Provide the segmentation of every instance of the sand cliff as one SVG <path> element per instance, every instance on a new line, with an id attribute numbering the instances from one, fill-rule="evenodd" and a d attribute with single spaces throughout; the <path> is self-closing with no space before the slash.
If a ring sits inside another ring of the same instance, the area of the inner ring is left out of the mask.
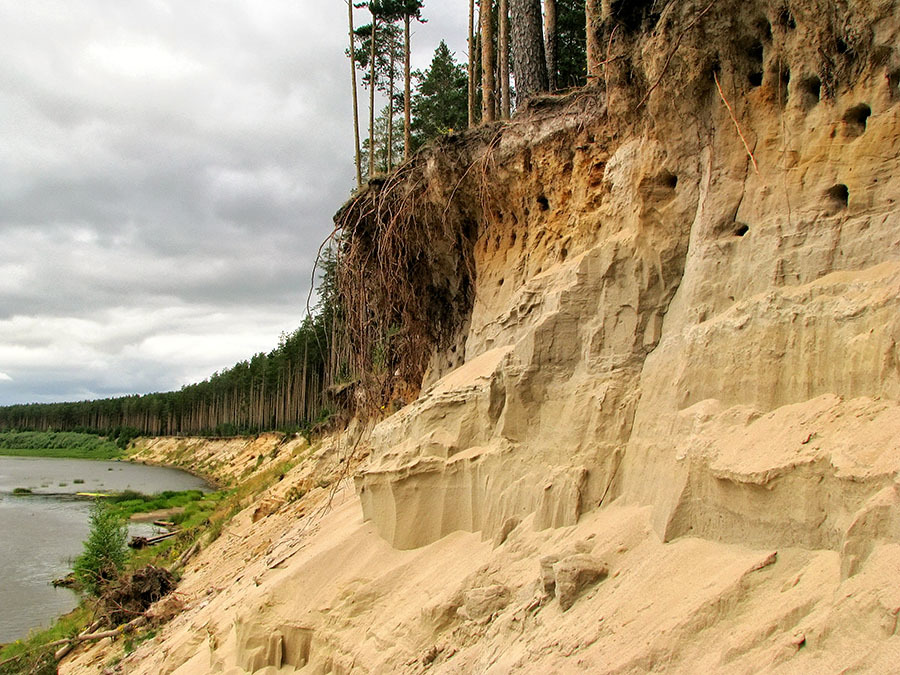
<path id="1" fill-rule="evenodd" d="M 893 0 L 847 4 L 801 0 L 782 3 L 724 1 L 666 3 L 650 30 L 602 27 L 612 54 L 603 86 L 536 102 L 514 121 L 440 144 L 417 159 L 416 182 L 435 205 L 448 197 L 467 204 L 455 216 L 478 219 L 471 251 L 473 300 L 448 349 L 433 354 L 418 397 L 377 424 L 328 439 L 253 505 L 190 567 L 180 588 L 189 608 L 121 664 L 127 673 L 646 672 L 896 672 L 900 667 L 900 210 L 900 8 Z M 199 440 L 189 456 L 220 457 L 205 467 L 239 466 L 284 444 L 274 436 L 249 450 Z M 94 672 L 105 656 L 100 647 L 63 663 L 62 672 Z M 144 456 L 170 460 L 180 441 L 160 439 Z M 289 497 L 302 484 L 305 497 Z"/>

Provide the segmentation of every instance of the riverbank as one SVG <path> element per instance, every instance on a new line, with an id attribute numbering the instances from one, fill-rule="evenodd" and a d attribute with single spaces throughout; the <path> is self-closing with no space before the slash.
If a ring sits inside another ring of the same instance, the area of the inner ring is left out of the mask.
<path id="1" fill-rule="evenodd" d="M 5 431 L 0 433 L 0 455 L 5 456 L 112 460 L 124 457 L 124 450 L 110 439 L 92 434 L 69 432 L 27 432 Z"/>
<path id="2" fill-rule="evenodd" d="M 127 461 L 25 456 L 0 456 L 0 531 L 4 532 L 0 561 L 4 582 L 0 588 L 0 607 L 4 608 L 0 622 L 0 642 L 23 640 L 31 627 L 45 626 L 77 605 L 79 599 L 67 589 L 55 589 L 49 584 L 53 579 L 62 578 L 70 571 L 72 558 L 79 554 L 88 531 L 88 516 L 92 499 L 79 497 L 79 492 L 110 494 L 109 500 L 124 521 L 133 513 L 175 508 L 182 509 L 177 519 L 179 530 L 192 530 L 179 541 L 159 546 L 150 555 L 177 556 L 207 529 L 208 522 L 224 495 L 211 484 L 182 470 L 147 466 Z M 131 536 L 150 536 L 155 532 L 150 524 L 131 524 Z"/>
<path id="3" fill-rule="evenodd" d="M 222 489 L 202 496 L 181 492 L 165 492 L 161 495 L 121 494 L 111 499 L 123 518 L 145 513 L 160 513 L 159 509 L 179 508 L 179 513 L 169 512 L 182 533 L 150 548 L 130 553 L 130 570 L 148 564 L 171 567 L 189 551 L 202 550 L 216 541 L 232 518 L 251 504 L 258 503 L 259 495 L 275 484 L 287 489 L 287 481 L 281 481 L 293 467 L 310 459 L 312 467 L 319 463 L 311 454 L 308 442 L 302 437 L 271 433 L 251 437 L 218 439 L 182 438 L 139 439 L 115 460 L 115 470 L 110 475 L 142 466 L 176 469 L 190 474 Z M 86 607 L 82 606 L 63 615 L 48 629 L 36 632 L 0 650 L 0 662 L 11 657 L 22 658 L 40 653 L 50 643 L 85 630 L 88 626 Z M 271 511 L 284 501 L 296 501 L 312 490 L 314 499 L 322 499 L 325 482 L 308 480 L 301 486 L 295 486 L 277 501 L 265 499 L 260 503 Z M 113 646 L 112 652 L 124 656 L 139 641 L 157 629 L 154 623 Z M 0 675 L 17 670 L 5 671 L 0 667 Z"/>
<path id="4" fill-rule="evenodd" d="M 181 534 L 149 548 L 130 553 L 129 570 L 148 565 L 170 568 L 180 567 L 188 556 L 204 550 L 218 539 L 232 519 L 249 505 L 260 503 L 260 495 L 273 485 L 289 488 L 284 476 L 298 464 L 311 457 L 306 439 L 266 433 L 262 436 L 239 439 L 141 439 L 129 450 L 127 464 L 175 468 L 206 480 L 211 476 L 218 484 L 231 483 L 230 489 L 204 495 L 202 499 L 189 501 L 180 514 L 173 514 L 172 520 L 180 521 Z M 71 614 L 62 616 L 53 627 L 0 649 L 0 675 L 21 671 L 3 669 L 2 662 L 10 658 L 34 660 L 55 641 L 82 633 L 88 626 L 89 608 L 83 606 Z M 150 638 L 173 614 L 153 617 L 144 625 L 111 644 L 101 648 L 105 665 L 115 664 L 142 641 Z M 321 500 L 326 492 L 322 487 L 316 488 L 309 479 L 302 487 L 291 485 L 293 491 L 281 499 L 295 502 L 312 490 L 314 499 Z M 211 471 L 205 458 L 224 449 L 233 452 L 229 461 L 221 463 Z M 151 496 L 140 496 L 146 509 L 161 505 Z M 124 499 L 120 504 L 136 514 L 144 511 Z M 184 493 L 173 495 L 168 503 L 173 504 L 184 497 Z M 179 612 L 177 608 L 166 607 L 164 612 Z M 94 648 L 86 645 L 88 652 L 95 653 Z M 85 617 L 80 623 L 74 617 Z"/>
<path id="5" fill-rule="evenodd" d="M 310 447 L 307 439 L 299 435 L 288 435 L 278 432 L 268 432 L 252 436 L 219 438 L 193 437 L 149 437 L 136 439 L 127 450 L 127 461 L 144 463 L 148 465 L 173 467 L 186 471 L 215 485 L 221 489 L 233 487 L 276 464 L 290 460 L 305 452 Z"/>

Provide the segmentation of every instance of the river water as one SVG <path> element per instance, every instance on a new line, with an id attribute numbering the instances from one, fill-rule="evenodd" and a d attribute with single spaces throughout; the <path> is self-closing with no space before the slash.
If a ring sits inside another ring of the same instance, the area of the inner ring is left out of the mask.
<path id="1" fill-rule="evenodd" d="M 158 493 L 166 490 L 211 489 L 205 481 L 181 470 L 122 462 L 73 459 L 0 457 L 0 644 L 26 637 L 30 629 L 48 626 L 57 616 L 74 608 L 78 602 L 77 594 L 68 589 L 52 587 L 50 582 L 71 570 L 72 560 L 82 551 L 82 544 L 89 531 L 88 523 L 91 501 L 75 498 L 76 492 L 109 492 L 130 489 L 145 493 Z M 149 534 L 146 523 L 129 526 L 132 534 Z M 14 488 L 28 488 L 34 492 L 32 496 L 13 496 Z"/>

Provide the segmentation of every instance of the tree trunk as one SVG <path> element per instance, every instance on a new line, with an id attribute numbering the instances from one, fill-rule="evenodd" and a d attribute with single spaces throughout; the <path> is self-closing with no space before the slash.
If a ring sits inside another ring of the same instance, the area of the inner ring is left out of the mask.
<path id="1" fill-rule="evenodd" d="M 598 41 L 598 28 L 601 23 L 601 0 L 586 0 L 585 4 L 586 26 L 586 61 L 587 79 L 589 84 L 594 81 L 599 76 L 602 48 Z"/>
<path id="2" fill-rule="evenodd" d="M 500 115 L 501 119 L 509 120 L 511 114 L 510 95 L 509 43 L 509 27 L 508 0 L 500 0 L 498 20 L 499 24 L 499 59 L 501 103 L 500 108 Z"/>
<path id="3" fill-rule="evenodd" d="M 370 96 L 369 107 L 369 177 L 372 178 L 375 173 L 375 140 L 374 136 L 375 118 L 376 60 L 376 30 L 377 26 L 376 17 L 373 12 L 372 17 L 370 43 L 371 47 L 370 54 L 370 73 L 369 92 Z"/>
<path id="4" fill-rule="evenodd" d="M 495 67 L 495 61 L 492 10 L 492 0 L 480 0 L 479 7 L 479 15 L 481 31 L 482 107 L 482 122 L 493 122 L 496 118 L 496 91 L 494 71 Z"/>
<path id="5" fill-rule="evenodd" d="M 468 62 L 468 126 L 473 127 L 476 122 L 475 99 L 475 46 L 474 23 L 474 12 L 475 0 L 469 0 L 468 44 L 469 59 Z"/>
<path id="6" fill-rule="evenodd" d="M 551 92 L 556 90 L 558 86 L 557 79 L 557 46 L 558 42 L 557 31 L 557 19 L 556 0 L 544 0 L 545 40 L 545 51 L 548 80 L 548 87 Z"/>
<path id="7" fill-rule="evenodd" d="M 387 131 L 386 167 L 388 172 L 392 171 L 393 157 L 393 128 L 394 96 L 395 66 L 393 58 L 393 47 L 390 55 L 389 78 L 388 110 Z"/>
<path id="8" fill-rule="evenodd" d="M 353 5 L 352 0 L 348 0 L 349 29 L 351 72 L 353 115 L 355 150 L 355 161 L 357 186 L 361 186 L 362 180 L 361 155 L 360 144 L 359 123 L 358 100 L 356 70 L 355 51 L 354 25 L 353 18 Z"/>
<path id="9" fill-rule="evenodd" d="M 404 160 L 408 160 L 411 152 L 411 82 L 410 59 L 410 25 L 411 19 L 409 15 L 404 16 L 404 124 Z"/>
<path id="10" fill-rule="evenodd" d="M 546 65 L 542 32 L 542 22 L 540 0 L 510 0 L 510 16 L 512 51 L 512 56 L 517 92 L 517 104 L 538 93 L 548 90 Z"/>

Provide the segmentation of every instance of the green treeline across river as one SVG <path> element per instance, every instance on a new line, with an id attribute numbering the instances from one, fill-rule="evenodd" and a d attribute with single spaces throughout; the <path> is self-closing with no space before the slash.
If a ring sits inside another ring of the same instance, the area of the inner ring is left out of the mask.
<path id="1" fill-rule="evenodd" d="M 321 314 L 315 319 L 309 319 L 291 335 L 283 336 L 278 346 L 269 353 L 260 353 L 199 383 L 186 386 L 177 391 L 77 402 L 14 405 L 0 408 L 0 430 L 67 431 L 84 431 L 125 438 L 141 435 L 233 435 L 274 429 L 293 431 L 309 426 L 327 414 L 325 390 L 331 380 L 328 365 L 329 323 Z"/>

